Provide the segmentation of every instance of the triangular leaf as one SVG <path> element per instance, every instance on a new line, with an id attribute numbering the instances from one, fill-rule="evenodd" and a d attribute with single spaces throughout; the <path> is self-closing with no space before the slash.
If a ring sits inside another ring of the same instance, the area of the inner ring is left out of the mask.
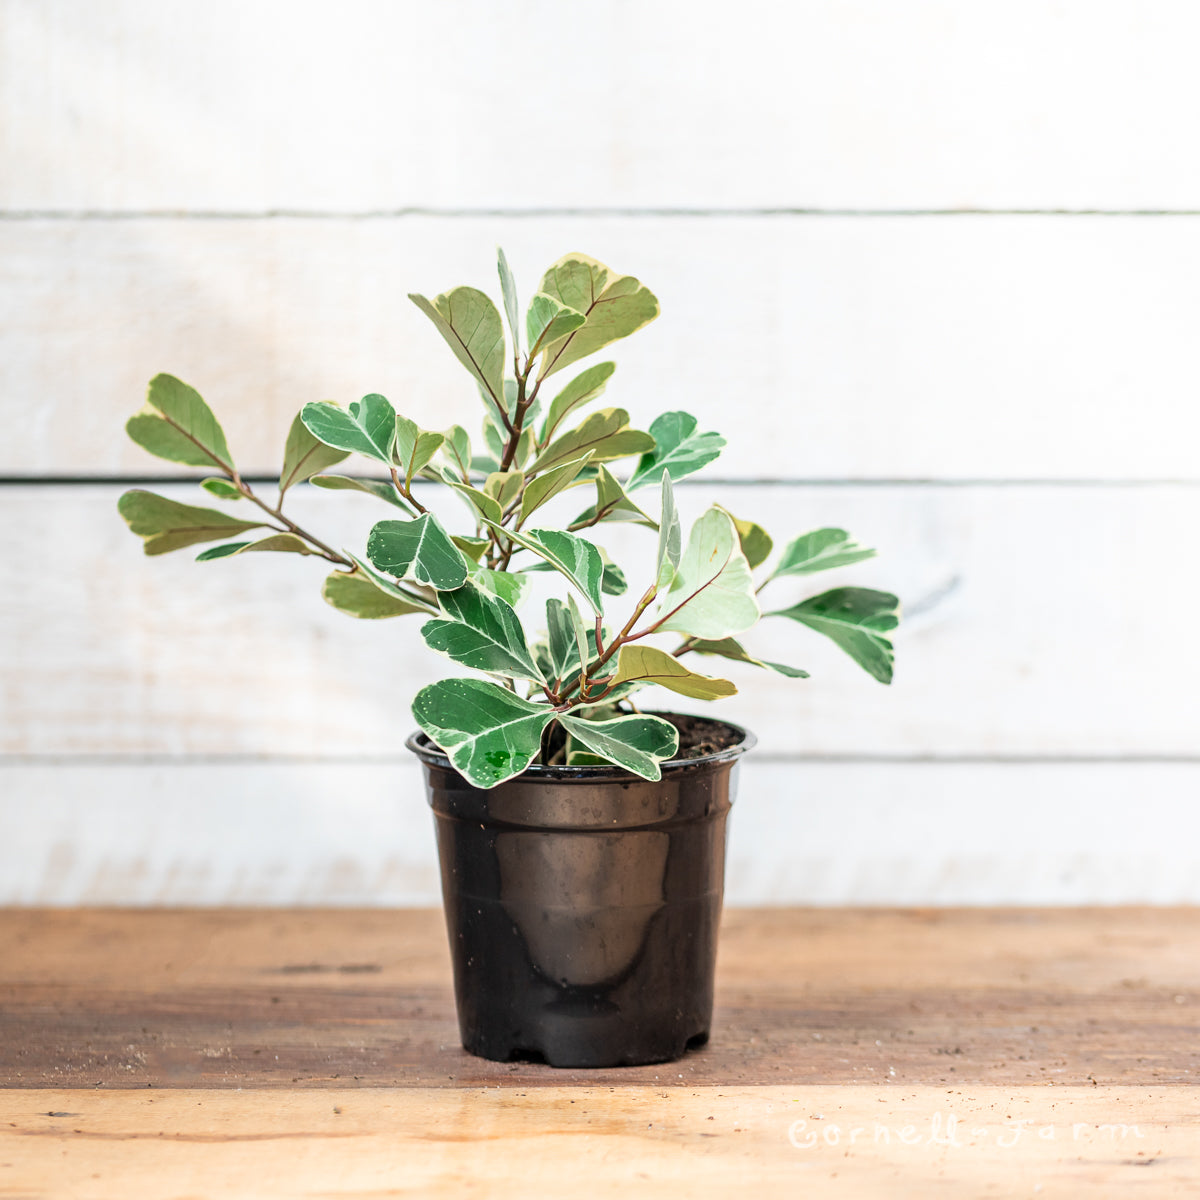
<path id="1" fill-rule="evenodd" d="M 303 555 L 312 555 L 316 552 L 300 537 L 292 533 L 278 533 L 256 541 L 233 543 L 208 549 L 197 556 L 196 561 L 207 561 L 234 556 L 249 552 L 288 552 Z"/>
<path id="2" fill-rule="evenodd" d="M 697 653 L 721 657 L 734 661 L 742 662 L 771 670 L 786 677 L 793 678 L 809 678 L 809 673 L 800 669 L 777 663 L 752 657 L 739 642 L 732 638 L 713 641 L 705 640 L 693 640 L 688 643 L 688 648 Z"/>
<path id="3" fill-rule="evenodd" d="M 601 585 L 603 574 L 603 562 L 598 548 L 586 540 L 564 531 L 540 529 L 533 529 L 520 532 L 504 528 L 493 522 L 488 522 L 499 533 L 542 558 L 571 581 L 580 591 L 598 615 L 602 613 Z"/>
<path id="4" fill-rule="evenodd" d="M 885 635 L 899 625 L 899 599 L 892 594 L 863 588 L 846 587 L 834 589 L 801 602 L 789 608 L 766 614 L 783 616 L 800 622 L 830 638 L 876 679 L 887 685 L 892 681 L 894 656 L 892 643 Z"/>
<path id="5" fill-rule="evenodd" d="M 562 389 L 551 404 L 546 421 L 541 433 L 541 440 L 548 443 L 553 437 L 570 414 L 603 394 L 609 379 L 615 371 L 617 365 L 612 362 L 602 362 L 586 369 Z"/>
<path id="6" fill-rule="evenodd" d="M 328 401 L 305 404 L 300 414 L 303 425 L 323 444 L 337 449 L 358 453 L 384 463 L 390 468 L 393 464 L 392 447 L 395 436 L 395 412 L 386 398 L 378 394 L 370 394 L 350 404 L 347 411 Z"/>
<path id="7" fill-rule="evenodd" d="M 118 501 L 118 510 L 133 532 L 144 539 L 144 550 L 147 555 L 157 555 L 196 544 L 221 540 L 266 525 L 265 521 L 241 520 L 217 510 L 187 505 L 144 490 L 134 489 L 123 494 Z"/>
<path id="8" fill-rule="evenodd" d="M 178 463 L 209 468 L 215 466 L 232 475 L 234 468 L 223 430 L 209 407 L 195 390 L 170 374 L 159 374 L 150 381 L 145 407 L 127 421 L 126 431 L 133 441 L 155 456 Z"/>
<path id="9" fill-rule="evenodd" d="M 686 412 L 677 411 L 662 414 L 652 422 L 649 432 L 655 441 L 655 448 L 644 455 L 625 485 L 628 492 L 658 481 L 664 469 L 676 481 L 700 469 L 718 457 L 726 442 L 722 436 L 714 432 L 696 433 L 697 419 Z"/>
<path id="10" fill-rule="evenodd" d="M 220 477 L 210 477 L 201 481 L 200 487 L 215 497 L 223 500 L 232 501 L 243 499 L 244 495 L 231 480 Z"/>
<path id="11" fill-rule="evenodd" d="M 286 440 L 283 464 L 279 482 L 280 496 L 296 484 L 324 471 L 347 458 L 350 451 L 329 446 L 316 438 L 304 423 L 302 415 L 298 413 L 293 421 Z"/>
<path id="12" fill-rule="evenodd" d="M 434 298 L 432 302 L 418 294 L 410 294 L 410 298 L 433 322 L 456 356 L 476 380 L 497 410 L 508 411 L 504 389 L 505 343 L 501 318 L 491 300 L 481 291 L 468 287 L 459 287 Z"/>
<path id="13" fill-rule="evenodd" d="M 773 547 L 773 540 L 763 527 L 753 522 L 740 520 L 731 513 L 731 518 L 737 531 L 740 546 L 751 568 L 756 568 L 768 558 Z"/>
<path id="14" fill-rule="evenodd" d="M 571 524 L 572 529 L 588 527 L 606 520 L 632 522 L 657 530 L 659 526 L 629 498 L 620 484 L 604 464 L 599 465 L 595 479 L 597 498 L 596 504 L 579 515 Z"/>
<path id="15" fill-rule="evenodd" d="M 505 688 L 489 681 L 456 678 L 439 681 L 420 690 L 411 706 L 415 718 L 426 735 L 446 752 L 455 768 L 473 785 L 486 790 L 522 773 L 539 753 L 542 733 L 555 715 L 548 705 L 526 701 Z"/>
<path id="16" fill-rule="evenodd" d="M 566 462 L 575 460 L 589 451 L 593 454 L 593 462 L 597 463 L 640 453 L 653 447 L 654 443 L 651 435 L 628 428 L 629 413 L 622 409 L 610 408 L 590 414 L 580 426 L 561 435 L 537 456 L 531 468 L 531 472 L 541 472 Z"/>
<path id="17" fill-rule="evenodd" d="M 558 719 L 574 739 L 597 755 L 646 779 L 656 781 L 661 779 L 660 763 L 674 757 L 678 749 L 679 733 L 672 723 L 651 716 L 625 716 L 605 721 L 592 721 L 561 714 Z"/>
<path id="18" fill-rule="evenodd" d="M 498 596 L 469 581 L 464 587 L 438 595 L 446 619 L 433 619 L 421 627 L 422 637 L 431 648 L 470 668 L 543 683 L 541 674 L 534 662 L 525 633 L 513 608 Z"/>
<path id="19" fill-rule="evenodd" d="M 569 254 L 554 264 L 543 278 L 540 290 L 574 311 L 584 314 L 586 321 L 581 327 L 544 348 L 539 377 L 544 378 L 593 353 L 609 343 L 629 335 L 659 315 L 657 298 L 634 277 L 618 275 L 606 266 L 583 254 Z"/>
<path id="20" fill-rule="evenodd" d="M 459 425 L 452 425 L 444 434 L 444 442 L 442 448 L 443 458 L 463 482 L 470 483 L 471 461 L 471 446 L 468 432 Z"/>
<path id="21" fill-rule="evenodd" d="M 434 515 L 426 513 L 411 521 L 386 520 L 377 523 L 369 534 L 366 554 L 376 569 L 400 578 L 410 577 L 439 591 L 460 588 L 467 579 L 467 562 Z"/>
<path id="22" fill-rule="evenodd" d="M 663 687 L 688 697 L 704 700 L 712 700 L 737 694 L 737 687 L 730 681 L 693 672 L 671 655 L 655 647 L 634 645 L 625 645 L 619 650 L 618 667 L 613 683 L 637 682 Z"/>
<path id="23" fill-rule="evenodd" d="M 437 611 L 432 606 L 376 573 L 364 562 L 352 556 L 355 567 L 353 572 L 334 572 L 326 578 L 322 591 L 323 598 L 334 608 L 360 619 L 383 619 L 418 612 L 429 614 Z"/>
<path id="24" fill-rule="evenodd" d="M 661 513 L 656 563 L 656 587 L 660 592 L 669 587 L 680 561 L 682 550 L 682 540 L 681 523 L 674 500 L 673 487 L 669 473 L 664 468 L 661 481 Z"/>
<path id="25" fill-rule="evenodd" d="M 520 336 L 518 315 L 519 311 L 518 295 L 514 278 L 502 248 L 497 247 L 497 264 L 505 310 L 514 347 L 514 354 L 520 354 Z"/>
<path id="26" fill-rule="evenodd" d="M 471 572 L 470 580 L 478 586 L 503 600 L 515 609 L 520 608 L 533 582 L 524 571 L 499 571 L 481 567 Z M 456 546 L 460 539 L 454 538 Z"/>
<path id="27" fill-rule="evenodd" d="M 526 319 L 526 331 L 530 358 L 535 358 L 544 346 L 550 345 L 581 327 L 587 319 L 583 314 L 563 305 L 555 297 L 539 292 L 533 296 L 528 309 Z"/>
<path id="28" fill-rule="evenodd" d="M 443 443 L 445 434 L 420 430 L 416 423 L 398 414 L 395 419 L 396 429 L 395 451 L 399 466 L 404 476 L 406 489 L 410 485 L 413 478 L 432 458 Z"/>
<path id="29" fill-rule="evenodd" d="M 659 605 L 660 621 L 655 627 L 712 639 L 735 635 L 753 626 L 760 617 L 749 566 L 738 544 L 736 531 L 728 514 L 714 505 L 694 524 L 668 593 Z"/>
<path id="30" fill-rule="evenodd" d="M 853 564 L 874 557 L 877 551 L 857 545 L 846 531 L 834 528 L 824 528 L 803 535 L 790 542 L 784 550 L 779 563 L 772 574 L 772 578 L 794 575 L 801 575 Z"/>
<path id="31" fill-rule="evenodd" d="M 309 480 L 313 485 L 328 490 L 353 490 L 372 495 L 393 505 L 413 516 L 417 515 L 397 494 L 392 483 L 364 478 L 335 475 L 315 475 Z"/>
<path id="32" fill-rule="evenodd" d="M 536 476 L 526 485 L 521 504 L 520 518 L 521 524 L 540 507 L 571 485 L 582 469 L 589 464 L 593 452 L 589 451 L 583 457 L 554 468 L 547 472 Z"/>

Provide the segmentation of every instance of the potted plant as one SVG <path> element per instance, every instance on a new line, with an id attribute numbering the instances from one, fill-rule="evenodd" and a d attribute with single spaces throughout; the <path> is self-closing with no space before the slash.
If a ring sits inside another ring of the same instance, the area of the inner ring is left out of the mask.
<path id="1" fill-rule="evenodd" d="M 771 565 L 772 537 L 714 504 L 683 535 L 672 484 L 714 461 L 725 443 L 684 411 L 666 412 L 641 431 L 620 407 L 596 407 L 616 368 L 605 360 L 562 374 L 657 317 L 659 302 L 643 284 L 579 253 L 565 256 L 546 272 L 521 321 L 514 278 L 501 251 L 498 269 L 510 343 L 496 305 L 480 290 L 461 286 L 434 298 L 412 295 L 475 382 L 484 410 L 481 443 L 458 425 L 438 432 L 421 429 L 375 393 L 350 404 L 308 403 L 296 417 L 286 439 L 277 498 L 264 499 L 240 476 L 217 419 L 195 390 L 167 374 L 151 381 L 146 406 L 126 424 L 130 438 L 154 455 L 212 472 L 199 486 L 235 510 L 186 505 L 140 489 L 124 493 L 118 508 L 150 556 L 211 541 L 202 562 L 267 551 L 317 557 L 332 566 L 322 590 L 328 604 L 365 620 L 417 615 L 425 644 L 481 677 L 455 673 L 418 691 L 412 709 L 419 729 L 406 742 L 423 764 L 436 827 L 463 1045 L 484 1057 L 540 1056 L 555 1066 L 595 1066 L 668 1061 L 709 1036 L 716 937 L 722 899 L 725 829 L 738 757 L 754 743 L 747 731 L 712 718 L 641 711 L 634 696 L 651 684 L 699 701 L 732 695 L 734 683 L 694 668 L 695 660 L 744 662 L 800 680 L 806 672 L 755 656 L 738 640 L 760 621 L 762 589 L 872 556 L 840 529 L 816 529 L 789 542 Z M 898 602 L 891 593 L 840 586 L 766 613 L 802 623 L 832 639 L 880 682 L 890 682 Z M 359 553 L 333 547 L 284 515 L 287 492 L 305 481 L 323 489 L 368 492 L 390 507 Z M 613 521 L 643 526 L 653 539 L 654 557 L 626 600 L 627 576 L 596 541 Z M 466 528 L 453 533 L 433 511 L 437 488 L 463 502 Z M 536 583 L 559 585 L 542 610 L 519 613 Z M 352 453 L 369 460 L 374 476 L 330 473 Z"/>

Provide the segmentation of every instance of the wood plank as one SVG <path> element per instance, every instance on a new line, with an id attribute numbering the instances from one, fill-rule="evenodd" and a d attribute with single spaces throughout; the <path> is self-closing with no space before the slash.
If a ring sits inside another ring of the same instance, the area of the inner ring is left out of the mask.
<path id="1" fill-rule="evenodd" d="M 646 424 L 664 408 L 685 407 L 732 440 L 718 470 L 740 478 L 1196 478 L 1194 395 L 1200 382 L 1190 345 L 1200 317 L 1200 217 L 1166 221 L 1035 218 L 899 220 L 560 218 L 533 221 L 495 218 L 461 220 L 0 222 L 0 395 L 11 433 L 0 446 L 0 474 L 141 474 L 172 469 L 129 443 L 122 430 L 153 374 L 166 369 L 195 384 L 219 411 L 244 471 L 277 472 L 284 434 L 305 401 L 382 392 L 427 428 L 458 421 L 476 430 L 483 414 L 469 379 L 405 294 L 470 282 L 495 289 L 494 246 L 505 245 L 526 295 L 547 264 L 569 249 L 581 248 L 645 279 L 663 300 L 663 317 L 614 353 L 620 365 L 607 396 Z"/>
<path id="2" fill-rule="evenodd" d="M 743 909 L 727 911 L 723 928 L 712 1041 L 676 1064 L 595 1071 L 560 1070 L 533 1063 L 494 1063 L 465 1054 L 458 1041 L 440 911 L 86 911 L 8 910 L 0 915 L 0 1083 L 15 1088 L 276 1088 L 558 1086 L 786 1086 L 851 1084 L 906 1087 L 1178 1085 L 1196 1083 L 1200 1057 L 1192 1035 L 1200 993 L 1200 913 L 1193 909 L 1008 909 L 886 910 Z"/>
<path id="3" fill-rule="evenodd" d="M 890 1197 L 894 1200 L 926 1200 L 931 1195 L 1033 1194 L 1067 1200 L 1090 1194 L 1187 1197 L 1200 1185 L 1200 1136 L 1192 1088 L 861 1088 L 721 1086 L 663 1090 L 656 1087 L 335 1091 L 255 1093 L 182 1091 L 149 1094 L 41 1090 L 0 1096 L 0 1185 L 11 1195 L 65 1195 L 101 1200 L 167 1193 L 199 1198 L 344 1197 L 482 1197 L 521 1200 L 532 1192 L 559 1194 L 566 1180 L 586 1178 L 588 1196 L 729 1197 L 751 1187 L 763 1197 Z"/>
<path id="4" fill-rule="evenodd" d="M 5 5 L 0 51 L 3 175 L 0 203 L 9 208 L 200 209 L 638 206 L 1197 208 L 1200 182 L 1192 157 L 1180 153 L 1198 117 L 1191 52 L 1200 31 L 1192 6 L 1017 2 L 998 7 L 931 0 L 777 4 L 749 0 L 733 23 L 668 2 L 548 10 L 534 0 L 497 8 L 471 0 L 429 6 L 357 3 L 331 21 L 321 5 L 295 5 L 284 29 L 270 0 L 182 0 L 167 6 L 120 0 L 88 12 L 65 0 Z M 536 170 L 510 152 L 517 145 L 537 144 Z M 528 69 L 535 85 L 515 86 L 517 64 Z"/>
<path id="5" fill-rule="evenodd" d="M 752 727 L 770 754 L 1033 756 L 1195 756 L 1200 700 L 1189 682 L 1200 673 L 1200 642 L 1172 636 L 1147 610 L 1172 611 L 1199 589 L 1200 564 L 1181 550 L 1200 521 L 1200 488 L 741 488 L 680 490 L 689 514 L 712 498 L 781 532 L 838 523 L 885 552 L 878 560 L 798 586 L 771 585 L 780 606 L 839 582 L 893 587 L 914 614 L 900 632 L 895 687 L 882 688 L 812 631 L 778 619 L 747 638 L 751 648 L 813 671 L 812 681 L 788 680 L 750 668 L 728 672 L 744 691 L 711 711 Z M 8 719 L 0 733 L 0 752 L 8 756 L 159 755 L 403 759 L 410 697 L 425 682 L 447 672 L 446 660 L 425 649 L 414 626 L 355 622 L 318 599 L 324 563 L 270 554 L 197 566 L 184 554 L 148 561 L 113 510 L 119 487 L 0 489 L 0 552 L 7 563 L 42 564 L 35 586 L 7 590 L 0 630 Z M 297 519 L 334 541 L 358 547 L 382 506 L 371 498 L 306 489 L 291 506 Z M 627 527 L 598 539 L 622 560 L 632 538 L 639 548 L 630 579 L 648 571 L 653 539 Z M 540 625 L 531 603 L 529 628 Z"/>
<path id="6" fill-rule="evenodd" d="M 1200 764 L 1092 763 L 842 763 L 762 761 L 754 754 L 743 764 L 728 849 L 725 896 L 728 904 L 902 905 L 1200 903 L 1194 848 L 1200 840 Z M 401 906 L 441 904 L 432 825 L 416 763 L 284 762 L 98 764 L 65 761 L 0 770 L 5 836 L 0 841 L 0 905 L 296 905 Z"/>

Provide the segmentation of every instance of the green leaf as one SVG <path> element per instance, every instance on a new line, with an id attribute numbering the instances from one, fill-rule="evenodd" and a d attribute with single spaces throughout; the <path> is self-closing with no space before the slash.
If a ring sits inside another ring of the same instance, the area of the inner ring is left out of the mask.
<path id="1" fill-rule="evenodd" d="M 603 574 L 603 562 L 598 548 L 586 540 L 564 531 L 540 529 L 517 531 L 503 528 L 493 522 L 489 522 L 499 533 L 542 558 L 568 578 L 588 601 L 598 616 L 602 613 L 601 585 Z"/>
<path id="2" fill-rule="evenodd" d="M 453 471 L 457 473 L 463 482 L 470 483 L 471 461 L 471 446 L 468 432 L 459 425 L 452 425 L 444 434 L 444 442 L 442 448 L 444 460 L 448 462 Z"/>
<path id="3" fill-rule="evenodd" d="M 426 513 L 411 521 L 386 520 L 377 523 L 369 534 L 366 554 L 376 569 L 400 578 L 410 577 L 439 591 L 457 589 L 465 583 L 467 576 L 467 562 L 434 515 Z"/>
<path id="4" fill-rule="evenodd" d="M 800 622 L 830 638 L 878 681 L 887 684 L 892 681 L 894 656 L 892 643 L 884 635 L 899 625 L 899 599 L 892 594 L 863 588 L 845 587 L 831 590 L 786 609 L 767 614 L 787 617 Z"/>
<path id="5" fill-rule="evenodd" d="M 612 362 L 603 362 L 589 367 L 563 388 L 553 401 L 541 433 L 541 440 L 546 443 L 552 438 L 569 415 L 584 405 L 599 397 L 605 390 L 609 379 L 615 371 L 617 365 Z"/>
<path id="6" fill-rule="evenodd" d="M 328 446 L 314 436 L 304 423 L 302 415 L 298 413 L 293 420 L 285 443 L 284 460 L 279 482 L 281 496 L 292 486 L 326 470 L 347 458 L 350 451 Z"/>
<path id="7" fill-rule="evenodd" d="M 433 457 L 444 441 L 445 434 L 420 430 L 416 423 L 398 414 L 395 419 L 396 433 L 396 452 L 398 463 L 404 475 L 406 489 L 410 486 L 413 478 Z"/>
<path id="8" fill-rule="evenodd" d="M 451 539 L 455 546 L 469 559 L 475 563 L 479 562 L 489 544 L 487 539 L 476 538 L 451 535 Z"/>
<path id="9" fill-rule="evenodd" d="M 542 732 L 556 714 L 545 704 L 535 704 L 490 681 L 457 678 L 439 681 L 420 690 L 411 707 L 420 729 L 446 752 L 455 768 L 474 786 L 487 789 L 521 774 L 539 753 Z"/>
<path id="10" fill-rule="evenodd" d="M 483 489 L 484 493 L 495 500 L 503 512 L 517 497 L 520 493 L 523 481 L 523 473 L 519 470 L 511 470 L 506 472 L 495 472 L 490 474 L 485 481 Z"/>
<path id="11" fill-rule="evenodd" d="M 592 721 L 561 714 L 558 719 L 575 740 L 599 756 L 649 780 L 656 781 L 661 779 L 660 763 L 674 757 L 678 749 L 678 730 L 671 723 L 653 716 L 625 716 L 605 721 Z"/>
<path id="12" fill-rule="evenodd" d="M 430 318 L 459 360 L 472 375 L 498 410 L 507 412 L 504 387 L 505 343 L 501 318 L 491 300 L 481 291 L 468 287 L 459 287 L 436 297 L 432 302 L 417 293 L 408 297 Z"/>
<path id="13" fill-rule="evenodd" d="M 416 513 L 397 494 L 392 483 L 357 477 L 334 475 L 314 475 L 309 481 L 314 485 L 325 490 L 353 490 L 374 496 L 399 508 L 414 517 Z"/>
<path id="14" fill-rule="evenodd" d="M 664 468 L 661 481 L 661 514 L 656 562 L 656 588 L 661 591 L 669 587 L 680 561 L 682 550 L 682 540 L 681 523 L 674 500 L 673 487 L 669 473 Z"/>
<path id="15" fill-rule="evenodd" d="M 230 480 L 219 477 L 211 477 L 201 481 L 200 487 L 221 500 L 235 501 L 244 498 L 242 493 Z"/>
<path id="16" fill-rule="evenodd" d="M 389 468 L 393 465 L 392 448 L 395 437 L 396 414 L 386 398 L 378 394 L 369 394 L 349 405 L 348 411 L 329 401 L 306 404 L 301 411 L 301 420 L 312 435 L 327 446 L 350 452 L 356 452 L 386 464 Z"/>
<path id="17" fill-rule="evenodd" d="M 590 450 L 583 457 L 561 465 L 535 477 L 526 485 L 520 508 L 520 523 L 522 523 L 540 507 L 571 485 L 584 467 L 590 463 L 593 454 Z"/>
<path id="18" fill-rule="evenodd" d="M 436 609 L 411 593 L 377 574 L 364 562 L 352 556 L 355 566 L 354 572 L 335 572 L 326 577 L 321 594 L 327 603 L 343 612 L 360 619 L 384 619 L 416 612 L 428 614 L 437 613 Z"/>
<path id="19" fill-rule="evenodd" d="M 431 620 L 421 627 L 422 637 L 431 648 L 470 668 L 539 682 L 543 680 L 530 652 L 526 636 L 514 609 L 498 596 L 469 581 L 461 588 L 439 594 L 439 600 L 446 618 Z"/>
<path id="20" fill-rule="evenodd" d="M 826 527 L 801 536 L 789 543 L 773 573 L 772 578 L 806 574 L 852 564 L 871 558 L 876 554 L 875 550 L 858 546 L 845 530 Z"/>
<path id="21" fill-rule="evenodd" d="M 144 552 L 148 555 L 158 555 L 199 543 L 217 541 L 266 525 L 265 521 L 241 520 L 216 510 L 183 504 L 147 491 L 137 489 L 125 492 L 118 501 L 118 510 L 133 532 L 144 539 Z"/>
<path id="22" fill-rule="evenodd" d="M 809 673 L 803 670 L 785 665 L 752 657 L 739 642 L 732 638 L 727 638 L 715 641 L 697 640 L 690 642 L 689 649 L 698 653 L 722 657 L 734 661 L 742 662 L 771 670 L 790 678 L 809 678 Z"/>
<path id="23" fill-rule="evenodd" d="M 713 506 L 699 518 L 693 527 L 667 596 L 660 603 L 658 611 L 666 617 L 656 628 L 682 632 L 698 637 L 717 639 L 737 634 L 752 627 L 760 617 L 749 566 L 740 548 L 732 520 L 721 508 Z"/>
<path id="24" fill-rule="evenodd" d="M 606 552 L 601 548 L 601 555 L 603 563 L 603 572 L 601 584 L 601 589 L 604 594 L 616 596 L 624 594 L 628 589 L 628 583 L 624 572 L 617 564 L 610 560 Z"/>
<path id="25" fill-rule="evenodd" d="M 602 756 L 585 751 L 568 750 L 566 764 L 570 766 L 605 766 L 610 765 L 610 761 Z"/>
<path id="26" fill-rule="evenodd" d="M 631 491 L 658 481 L 663 470 L 667 470 L 674 482 L 700 469 L 718 457 L 726 442 L 722 436 L 714 432 L 696 434 L 697 419 L 686 412 L 676 411 L 662 414 L 650 425 L 650 433 L 655 441 L 655 448 L 644 455 L 626 484 L 626 490 Z"/>
<path id="27" fill-rule="evenodd" d="M 597 463 L 640 453 L 653 447 L 653 438 L 648 434 L 628 428 L 629 415 L 624 409 L 602 409 L 588 416 L 580 426 L 560 436 L 538 455 L 530 470 L 534 472 L 541 472 L 578 458 L 589 451 L 593 452 L 593 462 Z"/>
<path id="28" fill-rule="evenodd" d="M 291 533 L 278 533 L 256 541 L 232 543 L 208 549 L 197 555 L 196 561 L 206 561 L 233 556 L 248 552 L 289 552 L 304 555 L 312 555 L 316 552 L 300 537 Z"/>
<path id="29" fill-rule="evenodd" d="M 557 261 L 543 277 L 540 291 L 587 318 L 582 326 L 559 340 L 544 346 L 538 378 L 544 378 L 589 355 L 612 342 L 631 334 L 655 318 L 660 312 L 657 298 L 634 277 L 618 275 L 596 260 L 582 254 L 570 254 Z"/>
<path id="30" fill-rule="evenodd" d="M 526 318 L 526 329 L 530 358 L 536 357 L 544 345 L 548 346 L 571 333 L 585 324 L 587 318 L 581 313 L 561 304 L 554 296 L 539 292 L 531 299 Z"/>
<path id="31" fill-rule="evenodd" d="M 150 381 L 145 406 L 126 423 L 126 432 L 133 441 L 155 456 L 178 463 L 209 468 L 215 466 L 228 474 L 233 474 L 233 463 L 222 428 L 206 403 L 194 389 L 169 374 L 159 374 Z"/>
<path id="32" fill-rule="evenodd" d="M 546 606 L 548 639 L 546 645 L 548 670 L 553 679 L 559 682 L 569 682 L 578 675 L 583 661 L 590 662 L 596 653 L 596 630 L 585 625 L 573 597 L 569 595 L 567 605 L 554 598 L 547 600 Z"/>
<path id="33" fill-rule="evenodd" d="M 597 469 L 595 481 L 597 502 L 578 516 L 568 528 L 572 530 L 579 529 L 605 521 L 633 522 L 657 531 L 659 525 L 629 499 L 621 485 L 603 463 Z"/>
<path id="34" fill-rule="evenodd" d="M 768 558 L 773 547 L 773 540 L 764 528 L 752 522 L 740 520 L 730 512 L 731 518 L 737 531 L 740 546 L 751 568 L 756 568 Z"/>
<path id="35" fill-rule="evenodd" d="M 471 582 L 503 600 L 515 609 L 519 608 L 525 599 L 533 581 L 522 571 L 498 571 L 480 567 L 473 571 L 470 576 Z"/>
<path id="36" fill-rule="evenodd" d="M 614 683 L 637 682 L 660 686 L 688 697 L 704 700 L 712 700 L 737 694 L 737 687 L 728 680 L 708 676 L 691 671 L 676 658 L 662 650 L 650 646 L 624 645 L 619 652 L 617 672 Z"/>
<path id="37" fill-rule="evenodd" d="M 465 499 L 477 520 L 498 524 L 502 517 L 502 511 L 495 499 L 484 492 L 465 484 L 447 478 L 446 482 Z"/>
<path id="38" fill-rule="evenodd" d="M 520 353 L 519 309 L 518 296 L 515 281 L 503 250 L 497 246 L 497 263 L 504 305 L 515 353 Z"/>

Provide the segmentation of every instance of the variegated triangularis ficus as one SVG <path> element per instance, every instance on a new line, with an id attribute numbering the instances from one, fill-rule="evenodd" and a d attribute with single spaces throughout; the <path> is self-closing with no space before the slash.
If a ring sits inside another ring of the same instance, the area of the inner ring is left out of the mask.
<path id="1" fill-rule="evenodd" d="M 657 298 L 644 284 L 581 254 L 567 254 L 546 271 L 521 320 L 515 282 L 501 251 L 499 271 L 503 312 L 480 290 L 460 286 L 431 299 L 412 295 L 472 378 L 485 410 L 479 443 L 459 426 L 425 431 L 376 393 L 342 407 L 326 401 L 305 404 L 287 435 L 276 498 L 264 499 L 240 476 L 218 420 L 196 390 L 167 374 L 151 380 L 145 407 L 126 424 L 130 438 L 154 455 L 211 472 L 199 485 L 217 499 L 241 503 L 227 510 L 188 505 L 139 489 L 122 495 L 119 510 L 151 555 L 207 542 L 203 562 L 266 550 L 323 558 L 334 568 L 323 583 L 324 600 L 351 616 L 373 620 L 419 614 L 425 644 L 481 677 L 449 677 L 421 689 L 412 706 L 418 725 L 473 785 L 489 789 L 535 764 L 615 764 L 650 780 L 679 749 L 675 725 L 638 710 L 632 697 L 652 685 L 704 702 L 736 693 L 733 682 L 692 669 L 693 655 L 751 665 L 799 680 L 808 673 L 754 653 L 742 642 L 764 615 L 788 618 L 827 636 L 881 683 L 890 683 L 899 603 L 891 593 L 843 585 L 763 613 L 762 589 L 872 557 L 842 529 L 823 528 L 794 537 L 777 556 L 767 530 L 714 503 L 683 534 L 672 485 L 716 460 L 726 442 L 684 411 L 666 412 L 639 430 L 622 407 L 599 407 L 616 369 L 612 361 L 590 362 L 577 373 L 559 374 L 650 323 L 660 313 Z M 390 507 L 358 552 L 334 548 L 283 514 L 288 491 L 300 484 L 368 493 Z M 652 541 L 644 578 L 613 563 L 598 539 L 616 522 L 644 527 Z M 539 571 L 560 579 L 560 595 L 545 599 L 544 618 L 521 611 Z M 465 528 L 454 532 L 442 521 L 435 488 L 462 501 Z M 352 454 L 366 460 L 373 473 L 330 473 Z M 634 575 L 637 600 L 622 600 Z"/>

